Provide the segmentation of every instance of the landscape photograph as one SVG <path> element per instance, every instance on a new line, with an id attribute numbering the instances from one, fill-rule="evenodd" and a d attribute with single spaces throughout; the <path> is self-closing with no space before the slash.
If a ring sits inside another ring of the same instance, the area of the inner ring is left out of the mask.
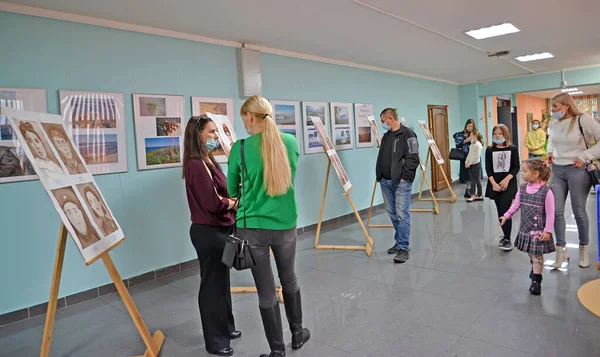
<path id="1" fill-rule="evenodd" d="M 223 115 L 228 115 L 227 110 L 227 103 L 201 102 L 200 105 L 200 115 L 206 115 L 207 112 L 212 114 Z"/>
<path id="2" fill-rule="evenodd" d="M 293 105 L 276 104 L 274 107 L 275 117 L 275 121 L 277 125 L 295 125 L 296 121 L 295 114 L 295 106 Z"/>
<path id="3" fill-rule="evenodd" d="M 297 132 L 295 128 L 280 128 L 280 132 L 290 134 L 296 137 L 297 133 Z"/>
<path id="4" fill-rule="evenodd" d="M 117 128 L 117 109 L 115 99 L 106 95 L 91 95 L 75 95 L 71 96 L 68 110 L 70 114 L 73 128 Z"/>
<path id="5" fill-rule="evenodd" d="M 360 143 L 367 143 L 371 142 L 371 138 L 372 132 L 370 127 L 358 127 L 358 138 Z"/>
<path id="6" fill-rule="evenodd" d="M 307 125 L 311 126 L 314 125 L 310 117 L 313 116 L 319 117 L 324 125 L 328 125 L 325 122 L 325 106 L 320 105 L 318 106 L 306 105 L 306 117 Z"/>
<path id="7" fill-rule="evenodd" d="M 74 135 L 73 139 L 87 165 L 97 164 L 118 163 L 118 151 L 117 134 L 112 134 L 94 133 L 88 135 L 84 134 Z"/>
<path id="8" fill-rule="evenodd" d="M 140 116 L 166 116 L 166 98 L 150 97 L 140 97 L 139 102 Z"/>
<path id="9" fill-rule="evenodd" d="M 182 136 L 181 125 L 181 118 L 173 117 L 156 117 L 156 128 L 157 136 Z"/>
<path id="10" fill-rule="evenodd" d="M 158 137 L 156 138 L 145 138 L 145 148 L 146 162 L 147 166 L 181 163 L 180 137 Z"/>

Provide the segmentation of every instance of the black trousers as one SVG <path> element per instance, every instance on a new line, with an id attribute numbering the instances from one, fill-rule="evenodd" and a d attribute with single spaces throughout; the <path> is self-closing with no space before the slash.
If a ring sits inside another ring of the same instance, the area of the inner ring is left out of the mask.
<path id="1" fill-rule="evenodd" d="M 482 188 L 480 176 L 481 168 L 481 163 L 477 163 L 470 166 L 468 170 L 469 170 L 470 184 L 471 182 L 470 193 L 471 195 L 480 196 L 482 196 Z"/>
<path id="2" fill-rule="evenodd" d="M 198 256 L 201 279 L 198 300 L 205 343 L 207 352 L 215 352 L 230 346 L 230 335 L 235 329 L 230 288 L 230 269 L 225 265 L 221 261 L 226 239 L 231 231 L 232 227 L 215 227 L 204 225 L 192 224 L 190 231 L 191 239 Z"/>
<path id="3" fill-rule="evenodd" d="M 506 194 L 502 194 L 494 199 L 498 213 L 498 217 L 503 216 L 509 209 L 512 204 L 514 197 Z M 508 219 L 504 225 L 502 226 L 503 234 L 505 238 L 511 240 L 512 224 L 512 219 Z"/>

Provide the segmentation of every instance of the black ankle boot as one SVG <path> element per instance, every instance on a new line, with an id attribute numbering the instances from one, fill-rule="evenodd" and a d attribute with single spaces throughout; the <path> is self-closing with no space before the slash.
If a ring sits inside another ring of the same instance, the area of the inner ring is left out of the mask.
<path id="1" fill-rule="evenodd" d="M 260 308 L 260 313 L 261 315 L 265 333 L 267 340 L 271 349 L 271 353 L 267 355 L 265 354 L 260 355 L 260 357 L 285 357 L 285 346 L 283 336 L 281 314 L 278 301 L 273 307 L 267 308 Z"/>
<path id="2" fill-rule="evenodd" d="M 289 324 L 292 337 L 292 350 L 299 350 L 310 338 L 310 331 L 302 326 L 302 312 L 301 295 L 300 290 L 292 294 L 283 293 L 286 314 Z"/>
<path id="3" fill-rule="evenodd" d="M 540 274 L 531 274 L 533 275 L 532 280 L 532 282 L 529 290 L 532 295 L 541 295 L 541 289 L 542 275 Z"/>

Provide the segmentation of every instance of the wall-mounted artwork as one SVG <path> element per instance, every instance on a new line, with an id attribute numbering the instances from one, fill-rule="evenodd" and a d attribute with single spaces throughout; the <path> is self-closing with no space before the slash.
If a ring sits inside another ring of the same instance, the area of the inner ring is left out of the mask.
<path id="1" fill-rule="evenodd" d="M 327 131 L 330 127 L 329 122 L 329 112 L 327 103 L 323 102 L 302 102 L 304 125 L 304 148 L 305 154 L 309 154 L 322 153 L 323 151 L 321 140 L 314 125 L 310 117 L 312 116 L 319 117 Z"/>
<path id="2" fill-rule="evenodd" d="M 183 158 L 183 137 L 185 130 L 185 109 L 184 96 L 170 95 L 140 94 L 133 94 L 134 116 L 138 170 L 157 169 L 182 166 Z"/>
<path id="3" fill-rule="evenodd" d="M 270 100 L 273 110 L 275 122 L 280 131 L 284 133 L 290 134 L 296 137 L 300 149 L 302 139 L 299 136 L 301 129 L 300 103 L 296 101 L 292 101 Z"/>
<path id="4" fill-rule="evenodd" d="M 233 99 L 229 98 L 198 97 L 192 97 L 192 115 L 195 116 L 206 115 L 206 112 L 217 115 L 223 115 L 228 116 L 232 131 L 234 129 L 233 124 L 235 115 L 233 107 Z M 228 159 L 228 157 L 222 147 L 212 152 L 217 162 L 226 163 Z"/>
<path id="5" fill-rule="evenodd" d="M 3 107 L 7 118 L 17 139 L 22 145 L 24 151 L 50 198 L 64 225 L 68 231 L 85 261 L 88 265 L 124 240 L 124 235 L 96 184 L 89 167 L 85 163 L 83 156 L 78 153 L 73 139 L 67 134 L 68 130 L 66 124 L 60 116 L 19 110 Z"/>
<path id="6" fill-rule="evenodd" d="M 15 109 L 43 113 L 47 113 L 46 89 L 0 88 L 0 183 L 14 182 L 30 180 L 33 180 L 38 178 L 23 149 L 6 116 L 2 110 L 2 106 Z"/>
<path id="7" fill-rule="evenodd" d="M 126 141 L 126 127 L 124 105 L 124 97 L 122 93 L 70 91 L 60 90 L 61 115 L 69 133 L 73 139 L 75 144 L 92 174 L 102 174 L 126 172 L 128 168 Z"/>
<path id="8" fill-rule="evenodd" d="M 368 116 L 374 116 L 374 108 L 372 104 L 355 104 L 354 112 L 355 116 L 355 123 L 357 136 L 356 141 L 357 139 L 356 148 L 362 148 L 373 147 L 375 144 L 375 139 L 374 135 L 371 135 L 372 133 L 371 125 L 368 119 Z"/>
<path id="9" fill-rule="evenodd" d="M 332 139 L 335 146 L 336 150 L 346 150 L 354 148 L 354 115 L 352 103 L 337 103 L 333 102 L 330 103 L 332 119 Z"/>

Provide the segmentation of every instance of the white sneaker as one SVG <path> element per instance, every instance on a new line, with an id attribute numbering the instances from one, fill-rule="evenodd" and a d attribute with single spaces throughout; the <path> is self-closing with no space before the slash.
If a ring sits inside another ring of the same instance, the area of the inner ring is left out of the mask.
<path id="1" fill-rule="evenodd" d="M 556 256 L 555 261 L 551 266 L 554 268 L 561 268 L 562 265 L 565 260 L 569 260 L 570 258 L 567 249 L 564 247 L 557 246 L 556 249 Z"/>
<path id="2" fill-rule="evenodd" d="M 587 245 L 580 245 L 579 248 L 579 266 L 582 268 L 586 268 L 590 266 L 588 254 L 588 249 Z"/>

